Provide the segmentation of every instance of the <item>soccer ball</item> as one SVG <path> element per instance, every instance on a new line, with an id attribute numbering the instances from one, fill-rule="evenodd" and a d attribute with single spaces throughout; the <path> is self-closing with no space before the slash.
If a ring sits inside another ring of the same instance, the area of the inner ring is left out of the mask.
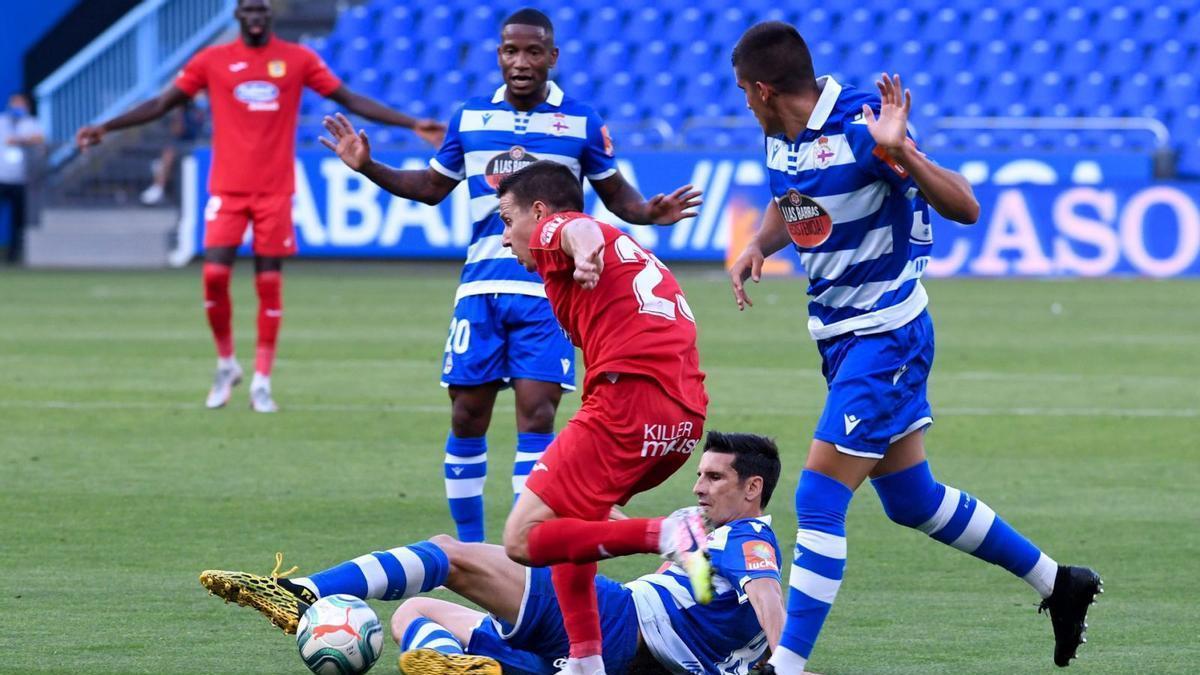
<path id="1" fill-rule="evenodd" d="M 297 632 L 297 642 L 300 655 L 306 666 L 317 675 L 356 675 L 367 672 L 379 658 L 383 645 L 383 628 L 376 614 L 364 601 L 349 595 L 339 594 L 322 598 L 311 606 L 300 619 Z"/>

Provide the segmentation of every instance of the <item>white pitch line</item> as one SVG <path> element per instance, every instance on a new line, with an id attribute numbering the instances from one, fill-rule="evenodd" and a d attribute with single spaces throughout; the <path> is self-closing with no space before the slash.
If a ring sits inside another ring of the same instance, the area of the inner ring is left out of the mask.
<path id="1" fill-rule="evenodd" d="M 1200 418 L 1200 409 L 1188 408 L 1043 408 L 1021 407 L 1016 408 L 954 407 L 934 410 L 935 416 L 1017 416 L 1040 417 L 1130 417 L 1153 418 Z M 51 410 L 204 410 L 200 403 L 180 403 L 139 401 L 29 401 L 0 400 L 0 408 L 14 408 Z M 283 407 L 287 410 L 319 412 L 353 412 L 376 413 L 381 412 L 445 414 L 449 411 L 449 405 L 397 404 L 289 404 Z M 808 414 L 798 409 L 779 408 L 723 407 L 718 412 L 726 414 L 799 415 Z M 513 406 L 499 405 L 496 410 L 502 412 L 513 410 Z"/>

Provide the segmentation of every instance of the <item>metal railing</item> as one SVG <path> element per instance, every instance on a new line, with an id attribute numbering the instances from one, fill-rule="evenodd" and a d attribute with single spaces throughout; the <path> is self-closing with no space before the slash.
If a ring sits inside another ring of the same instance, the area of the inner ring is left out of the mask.
<path id="1" fill-rule="evenodd" d="M 192 54 L 230 24 L 237 0 L 146 0 L 118 21 L 43 81 L 35 90 L 40 116 L 54 150 L 50 156 L 50 164 L 56 167 L 74 154 L 73 137 L 79 127 L 115 115 L 137 102 L 154 94 L 163 81 L 179 69 Z"/>
<path id="2" fill-rule="evenodd" d="M 1146 117 L 968 117 L 950 116 L 941 118 L 935 121 L 935 126 L 941 129 L 974 130 L 1047 130 L 1078 131 L 1082 130 L 1103 131 L 1143 131 L 1153 135 L 1158 149 L 1165 149 L 1170 147 L 1170 135 L 1167 126 L 1157 119 Z"/>

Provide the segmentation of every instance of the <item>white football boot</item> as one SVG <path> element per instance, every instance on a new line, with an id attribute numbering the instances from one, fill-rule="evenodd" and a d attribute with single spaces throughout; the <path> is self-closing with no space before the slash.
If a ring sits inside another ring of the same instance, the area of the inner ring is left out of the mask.
<path id="1" fill-rule="evenodd" d="M 250 406 L 255 412 L 262 413 L 274 413 L 278 411 L 278 407 L 272 398 L 270 380 L 256 373 L 250 388 Z"/>
<path id="2" fill-rule="evenodd" d="M 206 400 L 206 406 L 209 410 L 223 407 L 228 403 L 234 387 L 241 383 L 243 375 L 241 367 L 235 361 L 230 365 L 219 365 L 215 373 L 213 383 Z"/>

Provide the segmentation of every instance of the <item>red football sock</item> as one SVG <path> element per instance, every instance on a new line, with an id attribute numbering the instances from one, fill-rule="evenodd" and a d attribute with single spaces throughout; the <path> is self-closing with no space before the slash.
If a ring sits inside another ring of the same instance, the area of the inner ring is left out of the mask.
<path id="1" fill-rule="evenodd" d="M 527 546 L 531 564 L 535 566 L 544 566 L 567 562 L 588 563 L 608 558 L 641 553 L 658 553 L 662 518 L 646 519 L 633 519 L 595 522 L 572 518 L 559 518 L 542 522 L 529 531 Z"/>
<path id="2" fill-rule="evenodd" d="M 569 658 L 580 658 L 602 654 L 602 639 L 595 586 L 597 567 L 595 562 L 581 565 L 571 564 L 562 564 L 551 567 L 551 578 L 563 619 L 563 624 L 568 636 L 570 645 Z"/>
<path id="3" fill-rule="evenodd" d="M 282 299 L 281 295 L 282 273 L 277 271 L 256 273 L 256 287 L 259 300 L 258 323 L 258 333 L 255 372 L 270 376 L 275 356 L 277 338 L 282 316 Z"/>
<path id="4" fill-rule="evenodd" d="M 203 266 L 202 276 L 204 290 L 205 308 L 219 358 L 231 358 L 234 353 L 231 319 L 232 315 L 232 304 L 229 289 L 232 270 L 230 266 L 206 262 Z"/>

